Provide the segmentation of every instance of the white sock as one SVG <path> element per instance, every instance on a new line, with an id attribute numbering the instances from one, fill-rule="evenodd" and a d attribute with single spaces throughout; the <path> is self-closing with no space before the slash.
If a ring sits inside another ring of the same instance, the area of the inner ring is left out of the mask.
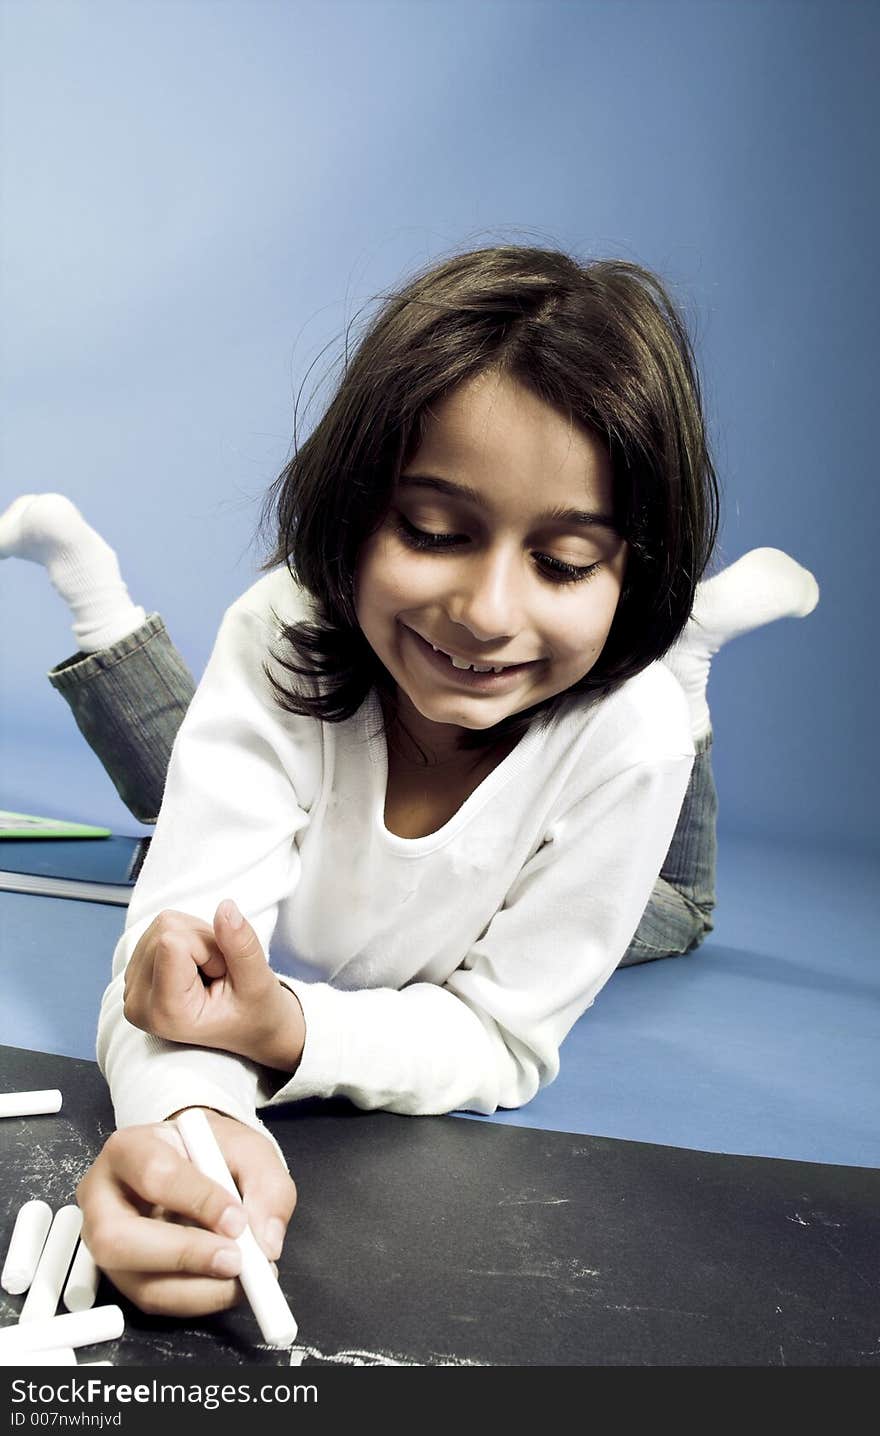
<path id="1" fill-rule="evenodd" d="M 72 610 L 74 635 L 81 651 L 91 653 L 109 647 L 139 627 L 146 617 L 144 609 L 134 604 L 123 581 L 115 553 L 65 496 L 51 493 L 18 497 L 0 517 L 0 558 L 15 556 L 43 564 L 55 589 Z"/>
<path id="2" fill-rule="evenodd" d="M 752 550 L 718 574 L 698 585 L 691 616 L 680 638 L 664 657 L 663 662 L 677 677 L 687 697 L 691 714 L 693 738 L 698 739 L 709 733 L 711 724 L 706 694 L 712 658 L 725 643 L 736 637 L 780 618 L 806 616 L 815 608 L 819 598 L 819 588 L 814 576 L 783 551 L 766 547 Z"/>

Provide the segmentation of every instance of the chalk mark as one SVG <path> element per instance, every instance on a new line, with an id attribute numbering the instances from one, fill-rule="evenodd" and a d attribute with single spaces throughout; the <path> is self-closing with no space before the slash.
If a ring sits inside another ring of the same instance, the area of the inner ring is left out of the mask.
<path id="1" fill-rule="evenodd" d="M 386 1351 L 373 1352 L 365 1349 L 349 1348 L 334 1352 L 325 1352 L 315 1346 L 295 1343 L 290 1352 L 290 1364 L 300 1366 L 308 1359 L 317 1362 L 329 1364 L 362 1367 L 375 1366 L 410 1367 L 439 1366 L 446 1367 L 481 1367 L 488 1364 L 479 1361 L 456 1357 L 447 1354 L 431 1353 L 432 1360 L 424 1361 L 393 1354 Z"/>

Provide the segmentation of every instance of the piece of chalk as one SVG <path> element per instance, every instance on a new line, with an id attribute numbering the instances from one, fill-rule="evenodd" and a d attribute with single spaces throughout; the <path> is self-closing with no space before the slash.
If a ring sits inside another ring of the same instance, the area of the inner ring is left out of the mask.
<path id="1" fill-rule="evenodd" d="M 82 1226 L 82 1213 L 78 1206 L 71 1204 L 62 1207 L 56 1212 L 19 1317 L 19 1323 L 29 1324 L 55 1315 Z"/>
<path id="2" fill-rule="evenodd" d="M 0 1285 L 8 1293 L 17 1295 L 26 1291 L 32 1282 L 52 1221 L 52 1210 L 46 1202 L 39 1199 L 34 1199 L 27 1202 L 19 1209 L 13 1229 L 7 1255 L 0 1278 Z"/>
<path id="3" fill-rule="evenodd" d="M 72 1347 L 45 1349 L 37 1350 L 15 1351 L 10 1353 L 0 1352 L 0 1367 L 17 1366 L 77 1366 L 76 1356 Z"/>
<path id="4" fill-rule="evenodd" d="M 71 1312 L 85 1310 L 94 1305 L 99 1278 L 99 1271 L 84 1241 L 80 1238 L 63 1294 L 63 1303 L 67 1310 Z"/>
<path id="5" fill-rule="evenodd" d="M 239 1279 L 266 1343 L 276 1348 L 289 1347 L 297 1335 L 297 1324 L 285 1299 L 271 1265 L 256 1240 L 249 1225 L 236 1240 L 241 1250 L 242 1269 Z M 191 1161 L 206 1175 L 223 1186 L 240 1203 L 241 1198 L 207 1118 L 200 1109 L 191 1108 L 182 1112 L 175 1120 Z"/>
<path id="6" fill-rule="evenodd" d="M 0 1093 L 0 1117 L 28 1116 L 58 1112 L 62 1105 L 62 1093 L 56 1089 Z"/>
<path id="7" fill-rule="evenodd" d="M 20 1323 L 0 1329 L 0 1357 L 15 1352 L 39 1351 L 56 1348 L 69 1347 L 74 1348 L 116 1339 L 124 1333 L 124 1315 L 119 1305 L 102 1305 L 83 1312 L 68 1313 L 23 1325 Z"/>

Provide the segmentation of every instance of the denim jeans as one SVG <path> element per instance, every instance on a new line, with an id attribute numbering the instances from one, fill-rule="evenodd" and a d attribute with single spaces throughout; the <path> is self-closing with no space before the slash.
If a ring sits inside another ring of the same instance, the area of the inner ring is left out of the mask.
<path id="1" fill-rule="evenodd" d="M 101 761 L 126 806 L 140 822 L 155 824 L 161 803 L 172 745 L 196 687 L 192 676 L 169 637 L 160 615 L 153 613 L 138 629 L 107 649 L 91 654 L 77 654 L 49 672 L 49 681 L 66 700 L 85 739 Z"/>
<path id="2" fill-rule="evenodd" d="M 154 613 L 134 632 L 111 647 L 94 654 L 77 654 L 49 672 L 49 679 L 68 704 L 85 739 L 101 761 L 126 806 L 142 823 L 155 823 L 159 811 L 172 745 L 195 689 L 194 680 L 169 637 L 161 617 Z M 693 770 L 670 848 L 633 939 L 619 966 L 627 966 L 694 950 L 712 928 L 711 914 L 715 903 L 716 836 L 717 800 L 711 766 L 711 734 L 697 742 Z"/>
<path id="3" fill-rule="evenodd" d="M 681 955 L 697 947 L 713 926 L 711 916 L 715 903 L 717 797 L 711 765 L 711 733 L 695 742 L 696 755 L 687 790 L 667 855 L 633 939 L 619 966 L 631 965 L 669 956 Z"/>

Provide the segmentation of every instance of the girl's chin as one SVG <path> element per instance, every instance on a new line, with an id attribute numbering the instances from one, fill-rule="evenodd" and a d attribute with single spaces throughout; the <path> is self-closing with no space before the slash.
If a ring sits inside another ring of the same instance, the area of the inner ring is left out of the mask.
<path id="1" fill-rule="evenodd" d="M 519 708 L 503 703 L 482 701 L 478 704 L 473 701 L 449 700 L 438 702 L 436 698 L 406 695 L 407 705 L 413 709 L 423 721 L 448 729 L 455 728 L 471 731 L 481 731 L 495 726 L 504 719 L 513 715 Z"/>

